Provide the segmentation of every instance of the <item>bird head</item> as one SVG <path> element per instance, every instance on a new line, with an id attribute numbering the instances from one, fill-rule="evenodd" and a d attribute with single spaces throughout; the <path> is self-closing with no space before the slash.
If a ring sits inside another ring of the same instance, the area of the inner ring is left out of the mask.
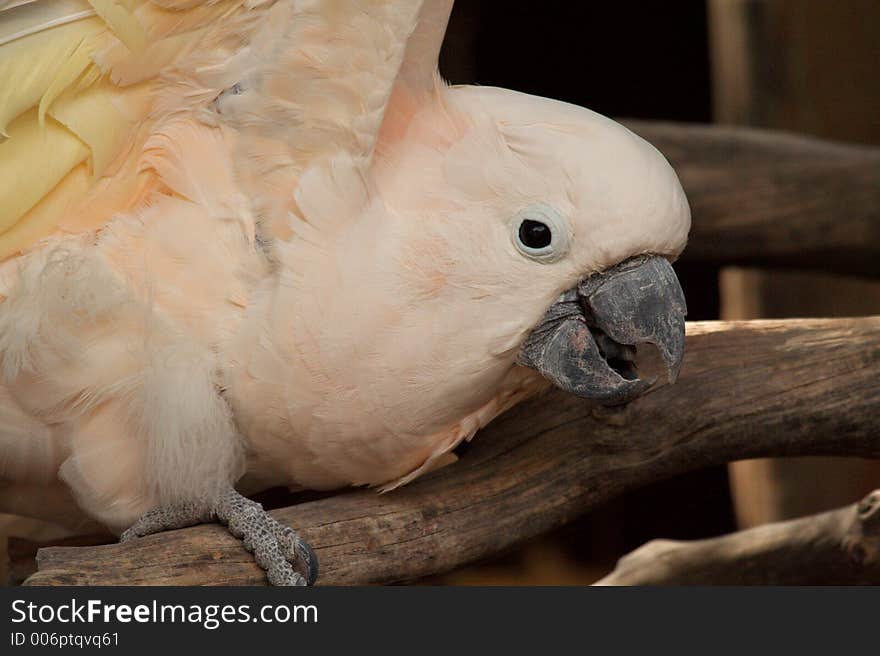
<path id="1" fill-rule="evenodd" d="M 655 347 L 665 364 L 669 379 L 674 382 L 683 358 L 685 300 L 671 264 L 685 246 L 690 225 L 689 205 L 673 169 L 656 149 L 618 123 L 578 106 L 501 89 L 464 86 L 437 89 L 432 100 L 411 116 L 397 139 L 387 140 L 377 155 L 376 178 L 382 201 L 394 217 L 392 232 L 400 236 L 400 278 L 416 294 L 410 298 L 430 314 L 445 306 L 459 315 L 421 327 L 428 332 L 444 329 L 443 343 L 470 345 L 464 352 L 476 359 L 475 376 L 516 366 L 531 368 L 565 391 L 610 405 L 630 400 L 651 386 L 655 379 L 641 376 L 636 366 L 636 348 L 646 343 Z"/>

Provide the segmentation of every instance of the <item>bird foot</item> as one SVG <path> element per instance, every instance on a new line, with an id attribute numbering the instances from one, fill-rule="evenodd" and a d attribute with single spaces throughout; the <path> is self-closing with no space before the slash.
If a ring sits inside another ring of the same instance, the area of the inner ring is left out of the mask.
<path id="1" fill-rule="evenodd" d="M 318 573 L 318 560 L 311 547 L 291 528 L 280 523 L 268 515 L 259 503 L 246 498 L 230 487 L 222 492 L 212 505 L 185 504 L 148 511 L 121 535 L 120 542 L 168 530 L 214 521 L 218 521 L 227 526 L 230 533 L 241 540 L 244 548 L 253 553 L 258 565 L 266 571 L 269 584 L 277 586 L 313 585 Z"/>

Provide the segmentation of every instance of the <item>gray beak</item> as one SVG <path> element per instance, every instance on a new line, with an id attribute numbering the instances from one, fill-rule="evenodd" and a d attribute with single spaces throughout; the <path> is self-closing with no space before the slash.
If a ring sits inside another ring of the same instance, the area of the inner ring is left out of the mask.
<path id="1" fill-rule="evenodd" d="M 635 366 L 636 345 L 653 344 L 665 364 L 669 381 L 674 383 L 680 369 L 684 353 L 686 304 L 681 287 L 669 262 L 661 256 L 638 256 L 585 279 L 574 288 L 566 292 L 553 304 L 522 346 L 517 360 L 519 364 L 534 368 L 559 388 L 578 396 L 595 400 L 607 405 L 624 403 L 638 396 L 654 384 L 655 378 L 640 379 Z"/>

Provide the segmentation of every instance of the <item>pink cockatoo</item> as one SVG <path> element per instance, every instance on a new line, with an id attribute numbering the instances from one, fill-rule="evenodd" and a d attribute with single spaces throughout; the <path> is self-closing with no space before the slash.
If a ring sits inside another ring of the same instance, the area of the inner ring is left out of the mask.
<path id="1" fill-rule="evenodd" d="M 625 403 L 652 384 L 634 368 L 635 345 L 655 344 L 673 380 L 683 356 L 685 303 L 670 263 L 684 248 L 690 224 L 689 207 L 672 167 L 653 147 L 618 124 L 581 107 L 501 89 L 446 85 L 437 74 L 437 57 L 452 2 L 445 0 L 0 0 L 0 314 L 0 510 L 60 519 L 76 508 L 127 538 L 217 518 L 244 540 L 274 584 L 312 582 L 318 565 L 306 543 L 239 493 L 278 485 L 323 489 L 365 484 L 390 489 L 450 460 L 454 448 L 505 409 L 551 385 L 604 404 Z"/>

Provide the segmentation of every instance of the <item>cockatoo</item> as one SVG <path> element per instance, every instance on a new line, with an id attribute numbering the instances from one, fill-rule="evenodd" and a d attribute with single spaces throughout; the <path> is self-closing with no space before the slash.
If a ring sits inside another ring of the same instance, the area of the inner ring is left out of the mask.
<path id="1" fill-rule="evenodd" d="M 70 513 L 66 500 L 127 539 L 200 521 L 220 520 L 242 539 L 275 585 L 312 582 L 318 561 L 293 529 L 277 523 L 240 493 L 278 485 L 322 489 L 365 484 L 389 490 L 449 461 L 454 448 L 506 408 L 552 385 L 604 404 L 624 403 L 653 384 L 635 369 L 635 346 L 653 343 L 674 380 L 683 357 L 685 301 L 670 264 L 685 247 L 690 221 L 688 203 L 672 168 L 658 151 L 620 125 L 584 108 L 503 89 L 445 85 L 436 69 L 451 2 L 447 0 L 0 0 L 0 420 L 0 475 L 5 511 L 59 518 Z"/>

